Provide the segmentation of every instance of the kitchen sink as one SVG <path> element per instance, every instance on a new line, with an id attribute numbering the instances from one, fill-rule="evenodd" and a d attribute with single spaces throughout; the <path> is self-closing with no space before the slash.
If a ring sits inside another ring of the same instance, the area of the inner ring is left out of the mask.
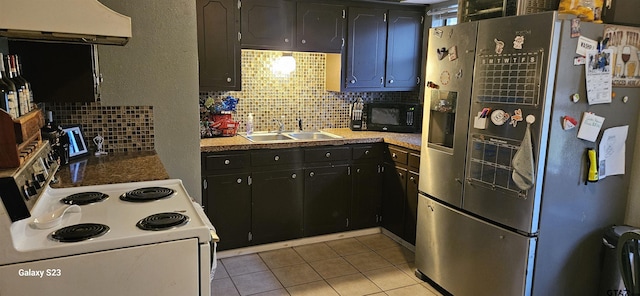
<path id="1" fill-rule="evenodd" d="M 324 140 L 339 139 L 343 137 L 329 133 L 321 131 L 298 131 L 296 132 L 283 132 L 279 133 L 275 132 L 255 132 L 250 135 L 246 135 L 246 133 L 240 133 L 241 136 L 253 142 L 292 142 L 299 141 L 320 140 Z"/>

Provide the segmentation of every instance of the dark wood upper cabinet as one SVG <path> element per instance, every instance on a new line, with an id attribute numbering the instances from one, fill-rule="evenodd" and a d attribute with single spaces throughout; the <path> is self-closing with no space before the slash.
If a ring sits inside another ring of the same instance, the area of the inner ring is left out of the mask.
<path id="1" fill-rule="evenodd" d="M 386 48 L 387 31 L 386 16 L 387 10 L 382 8 L 372 8 L 350 7 L 348 19 L 348 36 L 346 62 L 343 66 L 346 70 L 345 78 L 346 82 L 346 88 L 351 89 L 375 89 L 384 87 Z"/>
<path id="2" fill-rule="evenodd" d="M 314 2 L 299 2 L 297 8 L 296 35 L 296 49 L 302 51 L 337 53 L 341 53 L 344 42 L 344 34 L 346 14 L 346 6 L 328 3 Z"/>
<path id="3" fill-rule="evenodd" d="M 241 16 L 242 38 L 242 48 L 285 50 L 292 50 L 294 46 L 294 30 L 295 12 L 296 2 L 289 0 L 242 0 Z"/>
<path id="4" fill-rule="evenodd" d="M 39 42 L 27 41 L 8 41 L 9 53 L 18 55 L 22 66 L 22 76 L 31 83 L 35 102 L 57 102 L 61 103 L 72 102 L 95 102 L 99 95 L 100 77 L 97 60 L 96 45 Z"/>
<path id="5" fill-rule="evenodd" d="M 197 0 L 197 23 L 200 90 L 241 90 L 241 73 L 240 30 L 240 8 L 237 0 Z"/>
<path id="6" fill-rule="evenodd" d="M 421 11 L 393 10 L 389 10 L 388 20 L 387 49 L 387 55 L 385 73 L 385 87 L 393 89 L 406 90 L 416 88 L 420 82 L 423 27 L 424 16 Z"/>

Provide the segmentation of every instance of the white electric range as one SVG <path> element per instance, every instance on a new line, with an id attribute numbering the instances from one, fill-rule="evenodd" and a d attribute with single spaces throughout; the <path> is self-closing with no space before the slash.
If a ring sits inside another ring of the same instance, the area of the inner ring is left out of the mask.
<path id="1" fill-rule="evenodd" d="M 21 197 L 9 196 L 12 190 L 0 190 L 2 201 L 0 207 L 0 295 L 9 296 L 46 294 L 51 295 L 210 295 L 210 276 L 215 263 L 215 243 L 212 239 L 215 234 L 215 230 L 198 204 L 191 199 L 181 182 L 177 179 L 54 189 L 45 184 L 40 184 L 41 189 L 29 191 L 35 182 L 19 177 L 15 183 Z M 24 211 L 19 202 L 21 198 L 29 210 L 30 216 L 25 218 Z M 45 183 L 53 179 L 53 174 L 46 173 Z M 37 173 L 28 172 L 27 176 L 34 175 L 33 179 L 38 183 Z M 22 167 L 15 175 L 24 174 Z"/>

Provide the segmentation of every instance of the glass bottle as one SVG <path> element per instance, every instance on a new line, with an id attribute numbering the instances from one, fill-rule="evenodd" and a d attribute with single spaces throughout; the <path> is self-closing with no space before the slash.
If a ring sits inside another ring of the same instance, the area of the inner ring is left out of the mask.
<path id="1" fill-rule="evenodd" d="M 6 75 L 4 59 L 4 55 L 0 52 L 0 91 L 2 95 L 1 99 L 3 103 L 3 108 L 14 119 L 20 116 L 19 112 L 17 92 L 15 86 L 12 82 Z"/>
<path id="2" fill-rule="evenodd" d="M 18 94 L 18 101 L 19 111 L 21 116 L 26 114 L 30 111 L 29 102 L 29 90 L 27 85 L 17 74 L 17 70 L 15 60 L 15 55 L 8 55 L 7 58 L 8 63 L 9 77 L 14 84 Z"/>

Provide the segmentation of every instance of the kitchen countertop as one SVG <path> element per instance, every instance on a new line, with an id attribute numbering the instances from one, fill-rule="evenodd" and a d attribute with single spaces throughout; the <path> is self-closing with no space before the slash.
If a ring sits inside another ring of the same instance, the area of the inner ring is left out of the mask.
<path id="1" fill-rule="evenodd" d="M 169 179 L 169 176 L 164 166 L 155 151 L 138 151 L 136 152 L 130 152 L 112 153 L 97 157 L 92 155 L 87 157 L 71 161 L 68 165 L 61 166 L 56 175 L 59 182 L 50 186 L 54 188 L 63 188 L 96 185 L 122 183 Z"/>
<path id="2" fill-rule="evenodd" d="M 252 142 L 241 136 L 209 138 L 201 139 L 200 144 L 201 152 L 216 152 L 232 150 L 267 149 L 276 149 L 296 147 L 306 147 L 330 145 L 336 145 L 383 142 L 403 147 L 409 149 L 420 150 L 421 146 L 421 134 L 417 133 L 398 133 L 371 131 L 353 131 L 348 128 L 330 128 L 321 130 L 344 137 L 340 139 L 323 140 L 303 141 L 304 140 L 289 142 L 266 142 L 260 143 Z"/>

